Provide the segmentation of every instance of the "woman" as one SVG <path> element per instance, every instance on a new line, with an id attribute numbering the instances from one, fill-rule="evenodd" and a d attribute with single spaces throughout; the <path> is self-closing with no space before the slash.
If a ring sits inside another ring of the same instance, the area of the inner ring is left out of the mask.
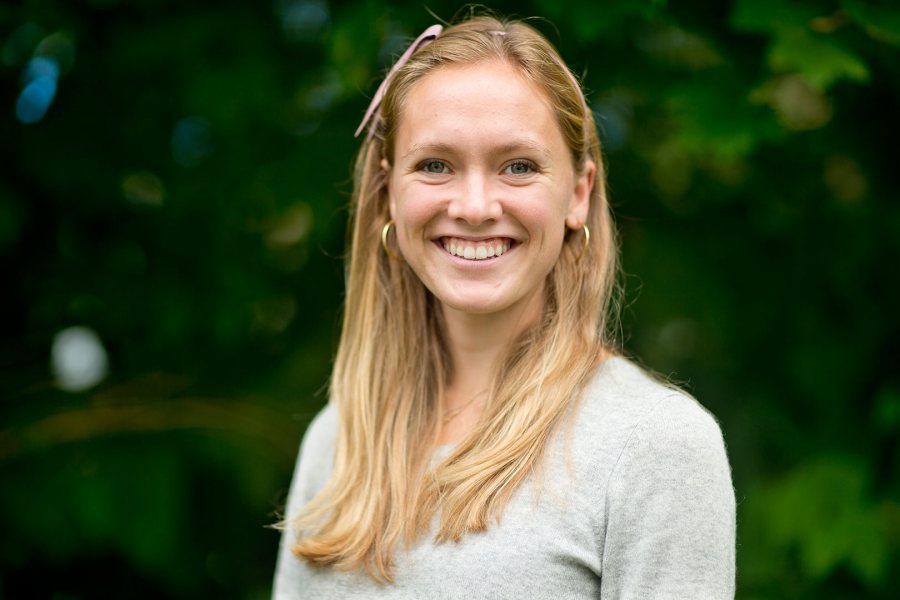
<path id="1" fill-rule="evenodd" d="M 734 596 L 734 496 L 722 437 L 715 420 L 690 397 L 651 378 L 616 352 L 607 334 L 617 256 L 597 133 L 578 83 L 546 39 L 524 23 L 477 16 L 448 28 L 432 27 L 411 46 L 382 84 L 361 127 L 369 130 L 357 160 L 344 323 L 327 405 L 305 435 L 289 497 L 274 594 L 278 598 L 724 598 Z"/>

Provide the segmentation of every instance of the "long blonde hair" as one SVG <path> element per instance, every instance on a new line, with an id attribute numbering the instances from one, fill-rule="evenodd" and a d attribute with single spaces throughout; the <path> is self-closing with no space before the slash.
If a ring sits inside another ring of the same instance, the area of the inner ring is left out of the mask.
<path id="1" fill-rule="evenodd" d="M 340 419 L 333 470 L 327 484 L 290 524 L 301 532 L 292 552 L 315 565 L 351 570 L 363 567 L 375 581 L 393 581 L 393 557 L 399 543 L 411 544 L 430 529 L 434 514 L 439 514 L 436 542 L 458 541 L 465 534 L 482 531 L 499 518 L 512 493 L 537 467 L 553 431 L 581 395 L 598 362 L 611 346 L 613 292 L 618 261 L 615 233 L 607 201 L 599 141 L 591 113 L 585 109 L 582 92 L 551 44 L 540 33 L 523 23 L 479 15 L 447 28 L 434 42 L 419 51 L 390 79 L 373 136 L 364 142 L 356 162 L 343 326 L 329 391 Z M 589 157 L 598 168 L 587 221 L 591 232 L 589 245 L 582 254 L 584 234 L 569 231 L 558 261 L 548 276 L 543 319 L 514 342 L 498 372 L 476 428 L 439 464 L 431 465 L 440 422 L 442 392 L 453 375 L 439 304 L 405 262 L 390 258 L 380 249 L 382 228 L 389 218 L 385 174 L 380 161 L 393 155 L 393 138 L 408 93 L 420 78 L 447 64 L 470 64 L 487 60 L 505 60 L 546 93 L 579 171 Z"/>

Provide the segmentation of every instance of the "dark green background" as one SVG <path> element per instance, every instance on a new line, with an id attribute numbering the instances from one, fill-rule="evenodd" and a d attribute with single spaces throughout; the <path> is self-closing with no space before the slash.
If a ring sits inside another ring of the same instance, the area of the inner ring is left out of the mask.
<path id="1" fill-rule="evenodd" d="M 2 267 L 0 362 L 0 598 L 267 598 L 279 536 L 267 528 L 284 497 L 300 435 L 321 404 L 340 325 L 344 232 L 356 125 L 392 56 L 437 17 L 452 19 L 460 3 L 303 1 L 35 0 L 0 5 L 0 263 Z M 897 196 L 900 76 L 900 7 L 895 2 L 750 0 L 573 2 L 537 1 L 495 4 L 503 12 L 547 18 L 536 22 L 585 81 L 601 129 L 624 258 L 623 342 L 649 366 L 680 381 L 717 415 L 725 432 L 738 499 L 738 598 L 883 598 L 900 567 L 900 482 L 897 475 L 900 422 L 900 204 Z M 80 393 L 60 390 L 49 364 L 53 336 L 73 325 L 95 330 L 107 353 L 110 371 L 101 383 Z M 38 55 L 61 65 L 56 96 L 43 119 L 26 125 L 14 116 L 27 63 Z"/>

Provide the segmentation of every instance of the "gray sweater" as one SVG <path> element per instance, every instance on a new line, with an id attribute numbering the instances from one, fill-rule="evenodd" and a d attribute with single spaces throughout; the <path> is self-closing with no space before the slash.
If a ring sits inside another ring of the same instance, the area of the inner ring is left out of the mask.
<path id="1" fill-rule="evenodd" d="M 526 481 L 512 497 L 499 523 L 483 533 L 466 535 L 459 543 L 436 544 L 428 537 L 396 555 L 396 584 L 375 584 L 364 573 L 312 568 L 289 552 L 296 533 L 283 533 L 272 596 L 279 600 L 303 598 L 504 599 L 600 598 L 605 599 L 733 599 L 735 566 L 735 499 L 721 431 L 713 417 L 692 398 L 658 383 L 624 358 L 611 358 L 602 365 L 586 391 L 572 428 L 563 426 L 547 449 L 539 495 L 533 478 Z M 336 411 L 330 404 L 313 420 L 302 443 L 285 514 L 292 517 L 323 486 L 331 470 L 337 426 Z"/>

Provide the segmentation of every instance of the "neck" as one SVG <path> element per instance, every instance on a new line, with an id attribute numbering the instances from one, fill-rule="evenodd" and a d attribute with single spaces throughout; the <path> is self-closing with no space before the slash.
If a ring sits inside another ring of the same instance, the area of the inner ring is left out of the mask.
<path id="1" fill-rule="evenodd" d="M 453 365 L 453 379 L 449 384 L 445 401 L 446 408 L 453 409 L 477 395 L 488 393 L 496 370 L 504 359 L 513 340 L 529 327 L 533 326 L 540 318 L 543 305 L 543 290 L 498 313 L 476 314 L 458 311 L 447 306 L 443 307 L 449 348 Z"/>
<path id="2" fill-rule="evenodd" d="M 442 400 L 443 418 L 439 426 L 438 444 L 453 444 L 464 438 L 477 426 L 485 399 L 489 394 L 497 368 L 508 352 L 512 341 L 540 318 L 543 306 L 543 290 L 538 290 L 535 294 L 500 312 L 487 314 L 475 314 L 456 310 L 446 305 L 442 306 L 447 336 L 447 342 L 453 365 L 453 376 L 444 392 Z"/>

